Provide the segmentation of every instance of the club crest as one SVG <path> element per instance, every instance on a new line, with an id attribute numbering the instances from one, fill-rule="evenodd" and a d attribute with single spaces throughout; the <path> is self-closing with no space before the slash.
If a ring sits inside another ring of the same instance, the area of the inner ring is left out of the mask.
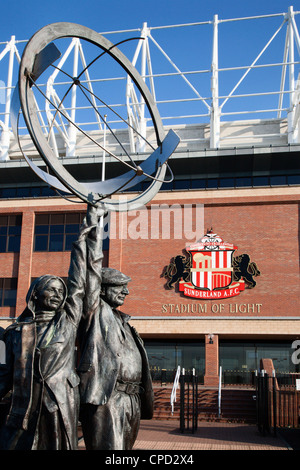
<path id="1" fill-rule="evenodd" d="M 183 293 L 184 296 L 201 299 L 219 299 L 232 297 L 238 295 L 246 288 L 253 288 L 256 284 L 254 277 L 259 276 L 260 272 L 256 264 L 250 261 L 249 255 L 243 254 L 236 257 L 233 256 L 238 247 L 230 243 L 224 242 L 222 238 L 210 230 L 200 241 L 186 248 L 187 256 L 179 255 L 173 258 L 170 264 L 165 268 L 164 275 L 168 279 L 166 287 L 170 289 L 178 282 L 179 291 Z"/>

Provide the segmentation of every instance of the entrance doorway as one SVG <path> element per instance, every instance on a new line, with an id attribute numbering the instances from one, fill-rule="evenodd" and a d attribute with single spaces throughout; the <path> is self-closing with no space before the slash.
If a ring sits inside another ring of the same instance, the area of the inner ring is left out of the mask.
<path id="1" fill-rule="evenodd" d="M 145 339 L 144 344 L 147 352 L 153 381 L 168 382 L 173 382 L 176 374 L 177 367 L 185 368 L 188 374 L 194 367 L 196 374 L 200 383 L 203 382 L 205 367 L 205 347 L 204 340 L 170 340 L 166 339 L 160 340 L 149 340 Z"/>
<path id="2" fill-rule="evenodd" d="M 224 384 L 233 384 L 254 385 L 254 375 L 255 371 L 260 369 L 260 359 L 265 358 L 272 359 L 277 376 L 298 372 L 299 366 L 292 363 L 292 354 L 294 351 L 292 348 L 292 341 L 266 341 L 220 340 L 219 347 L 219 354 L 220 366 L 222 366 L 222 371 Z"/>

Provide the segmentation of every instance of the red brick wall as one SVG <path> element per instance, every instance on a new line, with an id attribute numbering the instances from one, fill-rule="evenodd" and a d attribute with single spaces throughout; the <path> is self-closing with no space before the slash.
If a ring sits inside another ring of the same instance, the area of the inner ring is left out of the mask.
<path id="1" fill-rule="evenodd" d="M 67 276 L 70 256 L 70 252 L 36 253 L 33 252 L 33 241 L 34 233 L 35 213 L 48 212 L 60 212 L 85 210 L 85 206 L 78 208 L 78 204 L 66 205 L 63 203 L 53 207 L 45 205 L 45 201 L 41 200 L 37 200 L 35 205 L 31 202 L 21 207 L 18 204 L 18 200 L 11 201 L 11 206 L 1 207 L 0 214 L 11 214 L 15 213 L 22 214 L 22 226 L 20 248 L 20 253 L 0 253 L 0 277 L 18 277 L 18 286 L 16 308 L 10 307 L 0 307 L 0 317 L 17 316 L 24 310 L 26 295 L 31 282 L 31 277 L 37 277 L 43 274 L 49 273 L 64 277 Z"/>
<path id="2" fill-rule="evenodd" d="M 0 307 L 0 317 L 12 317 L 17 316 L 24 310 L 26 295 L 33 277 L 38 277 L 43 274 L 52 274 L 67 278 L 70 260 L 70 251 L 64 252 L 33 252 L 35 214 L 49 212 L 53 213 L 70 211 L 75 212 L 86 210 L 86 205 L 70 204 L 60 204 L 53 206 L 45 206 L 42 200 L 37 200 L 35 206 L 32 202 L 19 208 L 18 201 L 11 201 L 11 206 L 0 208 L 0 214 L 22 214 L 22 226 L 20 248 L 20 253 L 0 253 L 0 277 L 5 278 L 18 277 L 18 286 L 16 307 Z M 103 265 L 106 266 L 108 262 L 108 254 L 106 250 L 104 253 Z"/>
<path id="3" fill-rule="evenodd" d="M 219 369 L 218 371 L 219 365 L 219 346 L 218 335 L 214 334 L 210 340 L 210 335 L 205 335 L 205 368 L 204 385 L 211 386 L 216 386 L 218 383 Z"/>
<path id="4" fill-rule="evenodd" d="M 169 317 L 232 317 L 299 317 L 300 284 L 299 279 L 299 200 L 292 196 L 254 196 L 255 190 L 251 190 L 243 197 L 237 197 L 235 192 L 227 191 L 227 198 L 222 199 L 216 190 L 212 199 L 205 191 L 203 197 L 192 198 L 193 192 L 178 192 L 178 199 L 164 200 L 159 196 L 159 204 L 165 203 L 171 205 L 188 203 L 199 204 L 204 203 L 204 229 L 211 228 L 226 241 L 239 247 L 234 255 L 246 253 L 256 262 L 261 273 L 255 288 L 247 289 L 236 297 L 219 300 L 197 300 L 184 297 L 175 289 L 169 290 L 165 289 L 166 279 L 162 275 L 164 268 L 174 256 L 183 254 L 187 240 L 174 238 L 174 234 L 168 239 L 151 239 L 149 230 L 141 234 L 147 239 L 110 239 L 109 261 L 105 255 L 104 264 L 119 269 L 133 278 L 129 285 L 130 293 L 124 304 L 124 311 L 134 316 Z M 36 212 L 75 211 L 83 209 L 76 204 L 63 203 L 47 206 L 39 201 L 34 205 L 32 201 L 19 208 L 17 200 L 0 208 L 0 213 L 22 213 L 23 219 L 20 253 L 0 253 L 0 277 L 18 277 L 17 308 L 0 308 L 0 317 L 19 315 L 25 306 L 25 299 L 31 278 L 47 273 L 52 273 L 63 277 L 67 276 L 71 252 L 33 253 L 34 216 Z M 218 335 L 214 333 L 213 345 L 209 343 L 209 332 L 202 329 L 201 334 L 205 336 L 205 386 L 216 386 L 218 382 L 219 364 Z M 137 213 L 131 216 L 122 215 L 123 219 L 135 220 Z M 184 319 L 177 328 L 184 334 Z M 157 335 L 159 321 L 153 330 L 153 338 Z M 245 325 L 243 335 L 248 333 Z M 283 323 L 280 331 L 285 332 Z M 234 333 L 233 323 L 230 332 Z M 120 229 L 117 223 L 117 234 Z M 162 334 L 168 334 L 167 330 Z"/>
<path id="5" fill-rule="evenodd" d="M 261 275 L 256 278 L 257 284 L 254 289 L 247 289 L 236 297 L 220 300 L 196 300 L 184 297 L 174 290 L 165 290 L 166 279 L 162 275 L 164 267 L 169 264 L 172 257 L 183 253 L 186 240 L 110 240 L 109 265 L 120 269 L 133 278 L 129 286 L 131 294 L 126 300 L 126 312 L 132 315 L 150 315 L 154 316 L 169 315 L 195 315 L 186 309 L 192 309 L 191 305 L 202 303 L 204 311 L 196 314 L 204 316 L 214 314 L 230 316 L 247 316 L 257 314 L 264 316 L 298 316 L 300 287 L 299 278 L 299 204 L 292 198 L 279 199 L 275 198 L 252 197 L 247 199 L 233 198 L 226 203 L 220 203 L 218 199 L 205 201 L 204 214 L 204 228 L 211 228 L 226 241 L 239 247 L 234 256 L 245 253 L 258 265 Z M 171 204 L 184 202 L 182 198 L 170 201 Z M 215 311 L 211 312 L 212 304 L 216 304 Z M 198 200 L 193 203 L 202 203 Z"/>
<path id="6" fill-rule="evenodd" d="M 218 192 L 214 198 L 198 198 L 192 199 L 193 193 L 178 192 L 178 199 L 163 200 L 161 195 L 159 204 L 204 203 L 204 229 L 212 227 L 225 241 L 239 246 L 236 254 L 247 253 L 257 264 L 261 274 L 254 289 L 247 289 L 238 296 L 217 301 L 213 300 L 197 300 L 185 297 L 175 290 L 165 290 L 166 279 L 162 275 L 165 266 L 169 264 L 172 257 L 183 253 L 187 240 L 180 239 L 162 240 L 150 240 L 150 234 L 143 234 L 147 239 L 110 239 L 109 265 L 121 270 L 133 278 L 129 286 L 130 294 L 124 305 L 124 310 L 132 315 L 153 316 L 249 316 L 253 315 L 270 316 L 299 316 L 299 203 L 291 196 L 265 196 L 254 197 L 254 190 L 245 197 L 229 196 L 224 200 L 217 196 Z M 52 273 L 63 277 L 67 276 L 70 256 L 70 252 L 60 253 L 32 253 L 32 247 L 35 212 L 78 211 L 78 204 L 58 203 L 54 208 L 30 204 L 18 207 L 18 201 L 12 201 L 11 206 L 7 205 L 0 209 L 0 213 L 23 213 L 23 221 L 20 254 L 8 253 L 0 253 L 0 277 L 18 277 L 18 292 L 16 314 L 20 313 L 24 307 L 26 295 L 31 279 L 45 273 Z M 14 312 L 8 308 L 1 308 L 0 316 L 8 316 Z"/>
<path id="7" fill-rule="evenodd" d="M 35 215 L 33 210 L 28 210 L 22 213 L 22 226 L 20 246 L 19 262 L 18 271 L 18 288 L 17 293 L 16 312 L 20 312 L 24 309 L 26 295 L 31 282 L 32 262 L 33 243 L 34 227 L 34 223 Z"/>

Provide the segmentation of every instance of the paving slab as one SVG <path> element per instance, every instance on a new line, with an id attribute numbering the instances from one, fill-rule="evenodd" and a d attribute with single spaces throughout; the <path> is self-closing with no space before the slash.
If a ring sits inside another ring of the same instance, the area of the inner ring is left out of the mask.
<path id="1" fill-rule="evenodd" d="M 236 423 L 204 422 L 200 422 L 196 431 L 193 433 L 188 429 L 182 434 L 180 430 L 179 422 L 172 420 L 161 421 L 159 420 L 143 420 L 133 450 L 239 450 L 289 450 L 290 448 L 286 441 L 279 434 L 275 436 L 268 434 L 264 436 L 259 432 L 256 425 Z"/>

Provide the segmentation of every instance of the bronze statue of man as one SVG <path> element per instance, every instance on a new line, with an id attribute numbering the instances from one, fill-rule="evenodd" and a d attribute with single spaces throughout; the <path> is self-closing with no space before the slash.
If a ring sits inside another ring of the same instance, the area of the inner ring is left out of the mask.
<path id="1" fill-rule="evenodd" d="M 56 276 L 48 275 L 41 276 L 32 283 L 26 298 L 27 306 L 15 322 L 7 328 L 4 334 L 6 349 L 6 363 L 0 366 L 0 399 L 11 391 L 11 403 L 5 424 L 1 429 L 0 442 L 0 450 L 77 450 L 78 438 L 77 432 L 79 407 L 79 379 L 75 367 L 75 341 L 83 307 L 83 301 L 88 280 L 87 272 L 99 264 L 101 270 L 102 258 L 102 251 L 93 248 L 93 244 L 97 243 L 95 236 L 95 227 L 83 223 L 78 240 L 73 245 L 68 281 L 68 289 L 62 279 Z M 97 254 L 97 260 L 93 260 L 93 254 Z"/>
<path id="2" fill-rule="evenodd" d="M 81 408 L 80 417 L 85 442 L 87 450 L 127 450 L 132 449 L 137 436 L 141 419 L 151 419 L 153 415 L 153 391 L 147 355 L 142 340 L 136 331 L 128 322 L 129 316 L 119 310 L 129 292 L 128 285 L 130 278 L 119 271 L 111 268 L 102 268 L 101 272 L 93 271 L 88 283 L 90 290 L 87 294 L 81 325 L 79 329 L 81 358 L 78 370 L 80 381 Z"/>

